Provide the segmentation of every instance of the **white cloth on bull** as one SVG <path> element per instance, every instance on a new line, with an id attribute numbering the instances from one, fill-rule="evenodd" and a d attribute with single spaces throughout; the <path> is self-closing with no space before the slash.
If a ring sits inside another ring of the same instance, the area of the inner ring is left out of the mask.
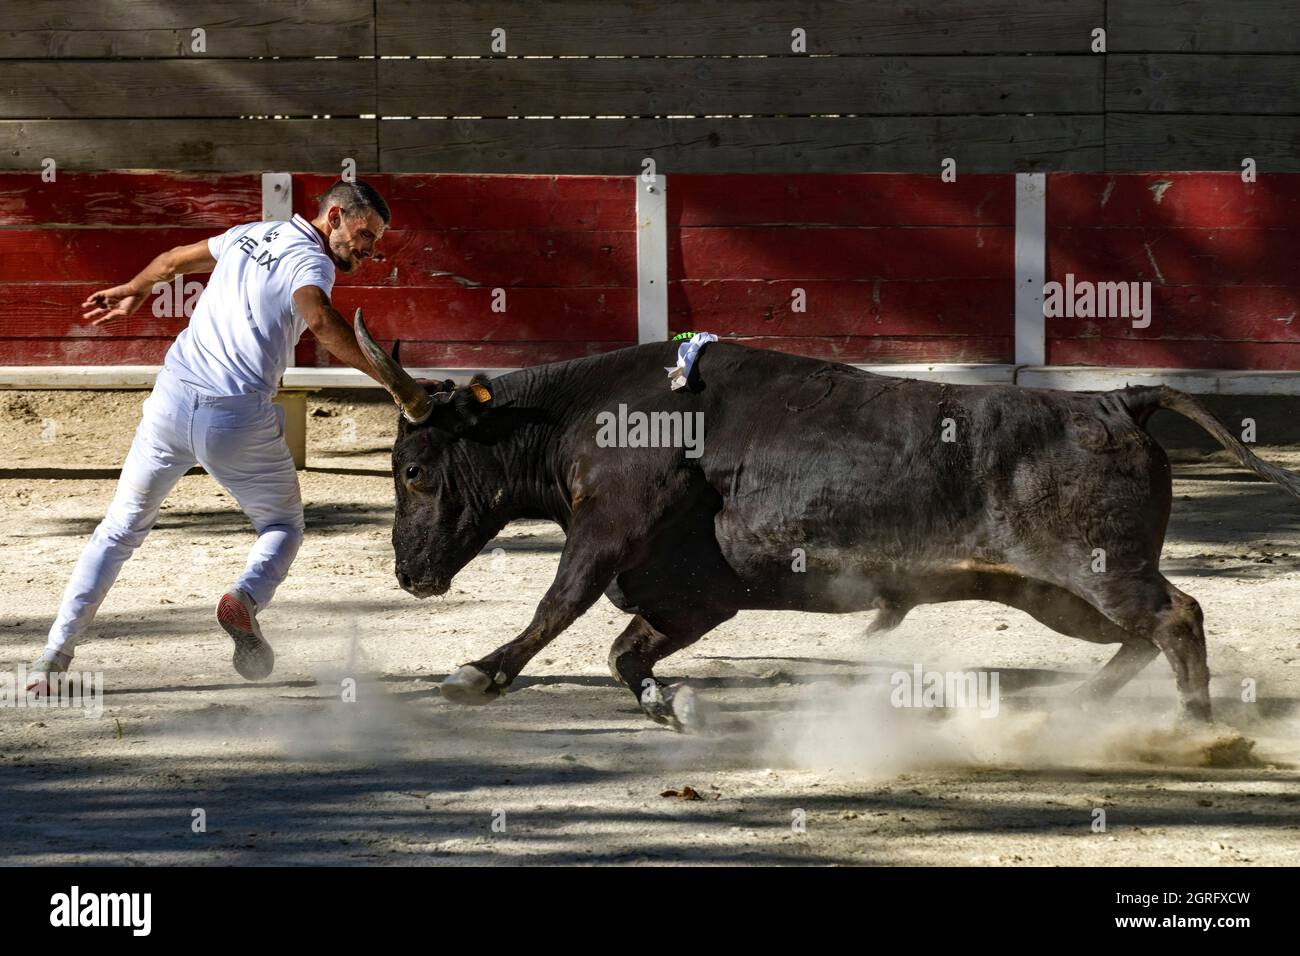
<path id="1" fill-rule="evenodd" d="M 677 364 L 672 367 L 664 367 L 669 377 L 671 390 L 676 390 L 685 386 L 694 364 L 703 346 L 709 343 L 718 341 L 717 335 L 706 332 L 695 332 L 679 346 Z"/>

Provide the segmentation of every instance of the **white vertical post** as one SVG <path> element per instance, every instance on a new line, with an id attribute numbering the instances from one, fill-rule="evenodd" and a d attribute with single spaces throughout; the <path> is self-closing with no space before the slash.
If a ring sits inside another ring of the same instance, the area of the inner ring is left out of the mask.
<path id="1" fill-rule="evenodd" d="M 293 217 L 292 176 L 287 173 L 262 173 L 262 220 L 287 221 Z"/>
<path id="2" fill-rule="evenodd" d="M 1016 177 L 1015 202 L 1015 234 L 1014 249 L 1015 289 L 1014 360 L 1017 365 L 1041 366 L 1046 364 L 1046 341 L 1043 308 L 1043 287 L 1046 280 L 1046 248 L 1045 237 L 1046 215 L 1046 173 L 1018 173 Z"/>
<path id="3" fill-rule="evenodd" d="M 282 382 L 273 401 L 284 407 L 284 436 L 297 469 L 306 468 L 306 391 L 298 389 L 284 389 Z M 262 220 L 267 221 L 289 221 L 293 215 L 292 178 L 289 173 L 262 173 Z M 292 349 L 287 357 L 287 366 L 296 366 L 296 357 Z"/>
<path id="4" fill-rule="evenodd" d="M 667 179 L 665 175 L 656 175 L 652 182 L 646 182 L 642 176 L 636 176 L 637 273 L 638 279 L 638 343 L 666 341 L 668 337 L 667 294 L 667 208 L 666 199 Z"/>

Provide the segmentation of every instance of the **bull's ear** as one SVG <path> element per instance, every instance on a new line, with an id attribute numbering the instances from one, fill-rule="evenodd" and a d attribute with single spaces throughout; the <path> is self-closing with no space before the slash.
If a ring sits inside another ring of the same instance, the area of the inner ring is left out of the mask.
<path id="1" fill-rule="evenodd" d="M 466 387 L 456 389 L 451 400 L 457 416 L 459 430 L 464 431 L 474 427 L 491 410 L 493 399 L 489 378 L 477 373 Z"/>

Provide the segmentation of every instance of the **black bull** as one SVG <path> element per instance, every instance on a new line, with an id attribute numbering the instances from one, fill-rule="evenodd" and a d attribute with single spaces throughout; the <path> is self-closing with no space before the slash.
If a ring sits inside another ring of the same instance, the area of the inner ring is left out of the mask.
<path id="1" fill-rule="evenodd" d="M 1173 668 L 1184 715 L 1210 719 L 1209 676 L 1200 606 L 1160 574 L 1159 560 L 1171 504 L 1170 462 L 1143 427 L 1154 410 L 1169 409 L 1198 423 L 1249 469 L 1300 497 L 1300 476 L 1259 460 L 1191 397 L 1164 387 L 1073 393 L 999 385 L 959 386 L 880 376 L 825 361 L 722 343 L 705 347 L 686 388 L 671 392 L 664 369 L 675 362 L 675 344 L 651 344 L 521 371 L 467 386 L 418 386 L 371 341 L 358 321 L 358 336 L 405 410 L 394 447 L 396 572 L 403 587 L 418 597 L 444 593 L 455 575 L 511 520 L 554 519 L 567 533 L 557 573 L 528 626 L 515 639 L 458 670 L 441 685 L 442 696 L 457 703 L 487 703 L 503 693 L 531 659 L 603 594 L 634 617 L 609 651 L 611 673 L 634 692 L 652 718 L 678 726 L 688 723 L 692 697 L 654 679 L 654 665 L 744 609 L 846 612 L 876 608 L 870 631 L 892 628 L 917 604 L 983 599 L 1019 608 L 1058 632 L 1092 642 L 1121 645 L 1112 659 L 1080 688 L 1080 701 L 1106 700 L 1162 651 Z M 620 412 L 702 413 L 703 453 L 694 458 L 681 447 L 602 447 L 598 414 Z"/>

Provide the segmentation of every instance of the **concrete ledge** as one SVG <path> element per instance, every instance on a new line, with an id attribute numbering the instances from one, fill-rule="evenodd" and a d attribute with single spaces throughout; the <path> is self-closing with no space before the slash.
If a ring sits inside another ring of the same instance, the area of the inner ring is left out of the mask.
<path id="1" fill-rule="evenodd" d="M 282 380 L 282 388 L 381 388 L 379 384 L 367 375 L 350 368 L 319 368 L 295 367 L 285 370 Z M 406 368 L 407 372 L 417 379 L 452 379 L 458 384 L 466 384 L 476 374 L 485 374 L 492 378 L 518 370 L 514 368 Z"/>
<path id="2" fill-rule="evenodd" d="M 19 389 L 124 389 L 151 388 L 161 366 L 12 366 L 0 368 L 0 388 Z"/>
<path id="3" fill-rule="evenodd" d="M 152 388 L 161 366 L 0 366 L 0 389 L 103 389 L 107 390 Z M 360 388 L 381 388 L 375 381 L 365 374 L 349 368 L 308 368 L 294 367 L 286 370 L 282 379 L 282 389 Z M 409 368 L 409 372 L 416 378 L 439 379 L 453 379 L 459 384 L 467 383 L 474 374 L 483 373 L 493 377 L 517 370 L 512 368 L 456 369 L 442 368 Z"/>
<path id="4" fill-rule="evenodd" d="M 1274 371 L 1046 366 L 1019 366 L 991 364 L 933 364 L 878 364 L 853 366 L 877 374 L 962 384 L 1015 383 L 1028 387 L 1100 391 L 1132 385 L 1167 385 L 1194 394 L 1215 395 L 1300 396 L 1300 371 Z M 143 389 L 152 387 L 160 366 L 0 366 L 0 389 Z M 379 388 L 378 384 L 362 373 L 349 368 L 292 368 L 285 370 L 282 389 Z M 480 372 L 493 378 L 517 370 L 510 368 L 412 368 L 407 370 L 417 379 L 452 379 L 461 385 Z"/>
<path id="5" fill-rule="evenodd" d="M 935 363 L 931 364 L 875 364 L 871 365 L 855 364 L 854 368 L 881 375 L 955 384 L 1013 384 L 1015 377 L 1015 365 Z"/>
<path id="6" fill-rule="evenodd" d="M 1191 394 L 1216 395 L 1294 396 L 1300 395 L 1300 371 L 1264 371 L 1156 368 L 1115 368 L 1056 366 L 1026 366 L 1018 369 L 1015 382 L 1025 387 L 1088 391 L 1104 391 L 1134 385 L 1166 385 Z"/>

